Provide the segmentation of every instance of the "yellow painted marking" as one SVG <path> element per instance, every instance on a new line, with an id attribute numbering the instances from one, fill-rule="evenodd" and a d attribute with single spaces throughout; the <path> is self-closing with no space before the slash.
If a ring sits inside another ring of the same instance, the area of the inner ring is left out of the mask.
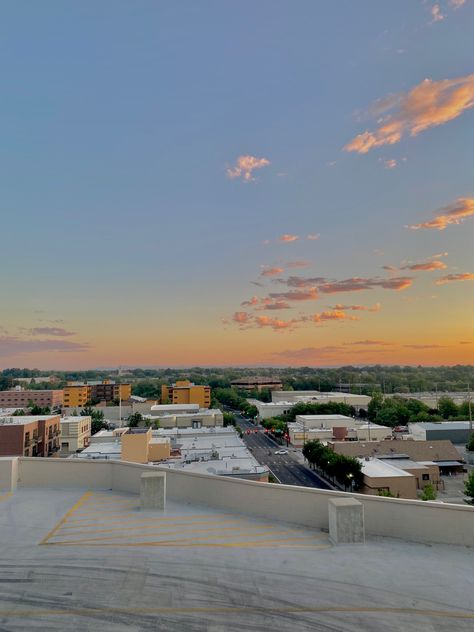
<path id="1" fill-rule="evenodd" d="M 211 536 L 206 536 L 187 538 L 183 540 L 177 539 L 161 540 L 161 542 L 169 544 L 178 544 L 182 541 L 187 541 L 198 542 L 206 540 L 217 540 L 230 537 L 227 535 L 209 535 Z M 240 534 L 233 534 L 234 537 L 261 536 L 265 537 L 279 535 L 294 535 L 294 532 L 290 531 L 272 531 L 252 532 L 245 532 L 245 531 Z M 66 540 L 51 542 L 53 544 L 73 543 L 92 542 L 109 541 L 119 539 L 123 540 L 124 536 L 112 536 L 108 537 L 100 537 L 75 540 Z M 165 532 L 161 535 L 174 535 L 174 532 Z M 305 539 L 313 538 L 313 536 L 300 536 Z M 150 534 L 150 537 L 158 534 Z"/>
<path id="2" fill-rule="evenodd" d="M 431 618 L 441 618 L 467 620 L 474 620 L 474 613 L 470 612 L 427 610 L 411 608 L 381 607 L 337 607 L 325 606 L 317 607 L 307 606 L 275 607 L 268 608 L 260 606 L 220 606 L 188 607 L 116 608 L 95 606 L 91 606 L 87 608 L 35 609 L 28 610 L 24 609 L 0 610 L 0 617 L 31 617 L 56 616 L 80 616 L 89 617 L 94 613 L 122 614 L 126 615 L 143 614 L 149 615 L 170 614 L 183 614 L 216 613 L 269 615 L 270 614 L 341 614 L 366 613 L 421 616 Z"/>
<path id="3" fill-rule="evenodd" d="M 180 522 L 188 522 L 189 524 L 190 519 L 201 518 L 218 518 L 219 514 L 199 514 L 201 515 L 185 516 L 181 517 L 177 516 L 173 517 L 169 516 L 170 517 L 151 518 L 149 517 L 141 519 L 137 519 L 136 516 L 131 516 L 125 515 L 120 520 L 121 523 L 130 522 L 134 523 L 155 521 L 153 522 L 167 522 L 171 521 Z M 98 523 L 91 518 L 79 519 L 75 518 L 68 520 L 68 523 L 76 523 L 89 522 L 92 524 Z M 108 514 L 99 514 L 101 517 L 101 523 L 107 524 Z M 232 514 L 223 514 L 222 517 L 233 518 L 236 522 L 241 519 L 233 517 Z M 119 520 L 115 517 L 111 517 L 110 520 L 113 524 Z"/>
<path id="4" fill-rule="evenodd" d="M 2 501 L 6 500 L 12 496 L 14 494 L 11 492 L 7 492 L 7 493 L 0 495 L 0 501 Z"/>
<path id="5" fill-rule="evenodd" d="M 47 544 L 48 540 L 53 536 L 75 511 L 89 498 L 92 493 L 90 491 L 84 493 L 82 497 L 72 506 L 64 516 L 56 525 L 43 539 L 39 544 Z"/>
<path id="6" fill-rule="evenodd" d="M 117 531 L 131 531 L 156 530 L 159 532 L 161 528 L 164 528 L 176 526 L 178 528 L 188 527 L 188 524 L 179 524 L 167 523 L 165 524 L 148 526 L 144 525 L 120 527 L 112 527 L 105 529 L 92 529 L 85 527 L 69 527 L 63 526 L 60 531 L 66 535 L 73 535 L 77 532 L 82 533 L 107 533 Z M 233 527 L 226 526 L 222 527 L 221 525 L 234 522 L 235 521 L 223 521 L 218 523 L 211 521 L 201 521 L 203 522 L 190 523 L 188 528 L 194 532 L 196 527 L 192 526 L 196 524 L 198 525 L 215 524 L 216 526 L 212 527 L 208 527 L 203 531 L 220 530 L 224 530 L 234 528 L 257 528 L 266 527 L 270 528 L 274 525 L 265 525 L 246 523 L 237 524 Z M 101 527 L 105 525 L 99 523 L 91 526 L 96 526 Z"/>
<path id="7" fill-rule="evenodd" d="M 258 529 L 266 527 L 270 529 L 272 525 L 256 525 L 252 526 L 247 525 L 243 526 L 238 526 L 219 528 L 220 527 L 182 531 L 161 531 L 157 532 L 151 526 L 145 530 L 153 529 L 151 534 L 143 533 L 143 530 L 134 529 L 135 533 L 122 533 L 128 529 L 123 530 L 120 534 L 103 538 L 88 538 L 88 541 L 110 540 L 120 538 L 153 537 L 160 537 L 163 535 L 192 535 L 195 533 L 208 533 L 212 531 L 236 531 L 238 532 L 244 529 Z M 110 530 L 87 531 L 83 531 L 79 533 L 65 533 L 61 530 L 56 533 L 55 537 L 65 537 L 69 536 L 73 537 L 88 536 L 93 533 L 108 533 Z M 264 532 L 269 535 L 285 533 L 299 535 L 298 532 L 292 531 L 285 532 L 271 531 Z M 252 531 L 246 535 L 262 535 Z M 80 540 L 62 540 L 62 542 L 71 541 L 82 541 Z M 310 536 L 314 538 L 317 536 Z M 320 538 L 325 536 L 319 536 Z"/>
<path id="8" fill-rule="evenodd" d="M 330 548 L 330 544 L 324 545 L 314 545 L 310 543 L 304 543 L 303 540 L 309 540 L 312 538 L 309 537 L 305 538 L 295 538 L 275 539 L 255 541 L 249 541 L 222 543 L 218 543 L 214 542 L 210 543 L 195 543 L 194 539 L 190 540 L 176 541 L 176 540 L 152 542 L 121 542 L 113 543 L 109 542 L 101 543 L 96 542 L 90 543 L 86 541 L 74 542 L 48 542 L 46 546 L 70 546 L 85 547 L 89 546 L 94 547 L 169 547 L 175 544 L 176 546 L 189 548 L 198 547 L 203 547 L 214 548 L 218 547 L 249 548 L 264 548 L 273 547 L 275 544 L 286 545 L 290 548 L 300 547 L 315 550 Z M 298 545 L 290 544 L 294 542 L 302 543 Z"/>

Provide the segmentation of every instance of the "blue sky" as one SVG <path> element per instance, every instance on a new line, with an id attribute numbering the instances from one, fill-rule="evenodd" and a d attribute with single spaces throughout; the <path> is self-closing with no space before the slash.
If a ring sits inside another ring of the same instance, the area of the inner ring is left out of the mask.
<path id="1" fill-rule="evenodd" d="M 11 340 L 3 352 L 0 338 L 0 364 L 89 366 L 108 363 L 189 364 L 272 362 L 272 352 L 318 347 L 329 337 L 333 345 L 363 336 L 374 327 L 397 343 L 396 361 L 403 361 L 402 342 L 427 331 L 426 346 L 446 336 L 446 319 L 454 321 L 473 295 L 469 281 L 433 287 L 433 276 L 422 275 L 405 293 L 414 300 L 403 307 L 405 330 L 400 322 L 402 295 L 375 290 L 368 296 L 336 296 L 334 302 L 385 303 L 376 322 L 333 323 L 323 329 L 280 332 L 223 325 L 257 289 L 262 266 L 285 266 L 291 260 L 311 261 L 309 275 L 334 279 L 382 275 L 381 266 L 423 261 L 436 253 L 449 252 L 447 273 L 472 273 L 472 218 L 443 230 L 410 231 L 403 226 L 428 220 L 440 208 L 472 195 L 474 110 L 467 109 L 448 122 L 364 154 L 342 150 L 355 136 L 378 125 L 368 109 L 382 97 L 407 93 L 428 77 L 435 82 L 470 76 L 474 71 L 474 5 L 468 0 L 456 10 L 450 2 L 307 1 L 209 2 L 144 1 L 64 2 L 6 2 L 0 9 L 0 68 L 2 77 L 0 178 L 2 191 L 2 247 L 0 251 L 0 321 L 5 337 L 19 339 L 19 354 Z M 60 320 L 82 350 L 45 345 L 45 353 L 27 350 L 38 320 Z M 254 172 L 255 180 L 230 179 L 225 172 L 241 156 L 265 157 L 271 164 Z M 423 323 L 434 311 L 427 298 L 435 293 L 438 318 L 424 331 Z M 457 349 L 443 352 L 446 361 L 466 361 Z M 406 361 L 436 362 L 436 357 L 407 355 Z M 296 243 L 277 243 L 284 233 L 301 236 Z M 469 337 L 469 323 L 464 319 L 457 338 Z M 311 308 L 311 313 L 328 309 L 327 301 Z M 290 314 L 294 320 L 302 317 L 298 305 Z M 435 4 L 445 19 L 433 20 Z M 302 239 L 306 234 L 320 234 L 317 240 Z M 343 354 L 333 362 L 352 361 Z M 322 361 L 316 350 L 313 363 Z"/>

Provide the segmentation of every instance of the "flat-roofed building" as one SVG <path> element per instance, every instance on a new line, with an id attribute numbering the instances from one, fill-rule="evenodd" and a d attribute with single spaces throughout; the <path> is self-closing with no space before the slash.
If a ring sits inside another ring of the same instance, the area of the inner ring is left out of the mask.
<path id="1" fill-rule="evenodd" d="M 469 421 L 446 421 L 444 422 L 426 422 L 412 423 L 408 424 L 408 430 L 410 434 L 416 440 L 426 440 L 430 441 L 439 440 L 449 440 L 456 444 L 464 444 L 468 442 L 471 434 L 471 425 Z"/>
<path id="2" fill-rule="evenodd" d="M 163 404 L 198 404 L 200 408 L 209 408 L 211 404 L 211 388 L 208 386 L 196 385 L 188 380 L 181 380 L 171 385 L 162 385 L 161 390 L 161 400 Z"/>
<path id="3" fill-rule="evenodd" d="M 64 455 L 75 453 L 84 449 L 89 445 L 91 434 L 91 416 L 71 416 L 69 417 L 62 417 L 60 423 L 61 437 L 60 435 L 61 453 Z"/>
<path id="4" fill-rule="evenodd" d="M 370 402 L 371 397 L 364 395 L 352 393 L 329 392 L 311 391 L 274 391 L 272 394 L 272 402 L 278 404 L 283 402 L 292 404 L 301 403 L 328 403 L 332 402 L 337 403 L 344 403 L 355 408 L 357 411 L 361 408 L 366 408 Z"/>
<path id="5" fill-rule="evenodd" d="M 253 376 L 254 377 L 241 378 L 231 381 L 231 386 L 236 389 L 250 391 L 254 390 L 261 391 L 267 389 L 271 391 L 283 389 L 281 380 L 277 378 Z"/>
<path id="6" fill-rule="evenodd" d="M 388 427 L 372 423 L 368 424 L 365 422 L 341 415 L 297 415 L 294 423 L 288 423 L 289 439 L 292 444 L 296 447 L 300 447 L 310 440 L 331 441 L 370 441 L 372 442 L 384 440 L 392 437 L 392 429 Z"/>
<path id="7" fill-rule="evenodd" d="M 382 495 L 386 493 L 398 498 L 417 499 L 417 491 L 416 478 L 411 474 L 389 463 L 376 458 L 367 457 L 363 459 L 359 459 L 362 467 L 363 479 L 363 485 L 362 492 L 371 495 Z"/>
<path id="8" fill-rule="evenodd" d="M 63 407 L 63 390 L 55 390 L 51 389 L 39 390 L 26 390 L 18 386 L 15 390 L 0 391 L 0 408 L 15 408 L 22 409 L 27 408 L 33 405 L 52 409 Z"/>
<path id="9" fill-rule="evenodd" d="M 80 407 L 92 402 L 109 402 L 121 400 L 128 401 L 131 396 L 131 383 L 119 383 L 109 380 L 101 380 L 103 381 L 75 382 L 68 382 L 64 389 L 64 407 Z"/>
<path id="10" fill-rule="evenodd" d="M 41 415 L 39 416 L 16 416 L 0 418 L 0 456 L 13 456 L 44 457 L 53 456 L 59 451 L 60 415 Z"/>
<path id="11" fill-rule="evenodd" d="M 176 404 L 174 405 L 156 405 L 151 407 L 151 414 L 145 417 L 150 420 L 158 420 L 162 428 L 174 428 L 172 427 L 185 428 L 218 427 L 223 427 L 223 412 L 219 409 L 202 409 L 196 404 Z"/>

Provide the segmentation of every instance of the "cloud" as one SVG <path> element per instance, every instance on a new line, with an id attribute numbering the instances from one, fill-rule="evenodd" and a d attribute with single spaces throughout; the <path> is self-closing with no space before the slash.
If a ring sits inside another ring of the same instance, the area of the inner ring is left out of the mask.
<path id="1" fill-rule="evenodd" d="M 406 270 L 405 269 L 413 271 L 432 271 L 437 270 L 446 269 L 447 267 L 446 263 L 437 259 L 428 262 L 422 263 L 418 263 L 404 266 L 400 269 Z"/>
<path id="2" fill-rule="evenodd" d="M 458 198 L 456 201 L 438 210 L 435 214 L 435 218 L 429 221 L 417 224 L 409 225 L 406 227 L 413 230 L 424 229 L 434 229 L 443 230 L 449 225 L 462 223 L 465 219 L 474 215 L 474 198 Z"/>
<path id="3" fill-rule="evenodd" d="M 292 301 L 298 301 L 317 300 L 319 297 L 316 287 L 313 287 L 306 290 L 293 290 L 288 292 L 274 293 L 269 293 L 269 297 L 273 299 L 279 300 Z"/>
<path id="4" fill-rule="evenodd" d="M 322 293 L 330 294 L 342 292 L 347 292 L 367 290 L 371 290 L 377 287 L 381 287 L 385 289 L 400 291 L 412 286 L 412 277 L 403 276 L 387 278 L 374 277 L 370 278 L 353 277 L 339 281 L 331 281 L 327 279 L 319 277 L 303 277 L 291 276 L 286 279 L 275 279 L 275 282 L 289 286 L 302 288 L 310 286 Z"/>
<path id="5" fill-rule="evenodd" d="M 255 316 L 255 323 L 257 327 L 271 327 L 273 330 L 278 331 L 290 329 L 299 321 L 293 320 L 286 321 L 264 315 L 260 316 Z"/>
<path id="6" fill-rule="evenodd" d="M 330 356 L 343 350 L 340 346 L 329 346 L 315 347 L 307 347 L 298 349 L 288 350 L 273 353 L 272 356 L 277 357 L 290 358 L 300 360 L 311 360 L 316 358 L 314 357 L 323 357 Z"/>
<path id="7" fill-rule="evenodd" d="M 39 335 L 45 335 L 61 337 L 65 337 L 72 336 L 76 334 L 76 332 L 67 331 L 63 328 L 59 327 L 37 327 L 29 330 L 30 335 L 36 336 Z"/>
<path id="8" fill-rule="evenodd" d="M 385 168 L 390 170 L 396 168 L 398 164 L 396 159 L 379 159 L 379 162 L 382 162 Z"/>
<path id="9" fill-rule="evenodd" d="M 302 260 L 298 261 L 286 262 L 286 267 L 291 269 L 292 268 L 306 268 L 311 266 L 311 262 L 310 261 Z"/>
<path id="10" fill-rule="evenodd" d="M 66 353 L 87 351 L 90 345 L 87 344 L 64 340 L 42 339 L 24 339 L 14 336 L 0 336 L 0 357 L 7 357 L 25 354 L 47 352 L 59 352 Z"/>
<path id="11" fill-rule="evenodd" d="M 256 281 L 250 281 L 250 283 L 258 287 L 264 287 L 264 284 L 261 283 Z"/>
<path id="12" fill-rule="evenodd" d="M 328 321 L 359 320 L 357 317 L 347 315 L 344 311 L 338 310 L 333 310 L 314 314 L 308 317 L 304 317 L 304 320 L 309 320 L 316 323 L 326 322 Z"/>
<path id="13" fill-rule="evenodd" d="M 398 272 L 398 268 L 394 266 L 390 265 L 385 265 L 381 267 L 383 269 L 390 272 Z"/>
<path id="14" fill-rule="evenodd" d="M 252 296 L 251 299 L 242 302 L 241 305 L 242 306 L 253 306 L 258 305 L 260 301 L 258 297 L 256 296 Z"/>
<path id="15" fill-rule="evenodd" d="M 262 299 L 262 304 L 258 307 L 254 308 L 258 311 L 273 310 L 291 309 L 291 307 L 287 301 L 281 300 L 272 301 L 266 298 L 267 299 Z"/>
<path id="16" fill-rule="evenodd" d="M 265 158 L 260 158 L 250 155 L 243 155 L 238 157 L 234 166 L 226 169 L 227 176 L 232 179 L 239 178 L 247 182 L 254 181 L 253 172 L 254 171 L 270 165 L 270 161 Z"/>
<path id="17" fill-rule="evenodd" d="M 439 285 L 454 281 L 474 281 L 474 273 L 460 273 L 456 274 L 449 274 L 436 280 L 436 284 Z"/>
<path id="18" fill-rule="evenodd" d="M 271 277 L 276 276 L 284 272 L 284 269 L 280 267 L 264 267 L 264 268 L 261 273 L 261 276 L 267 277 Z"/>
<path id="19" fill-rule="evenodd" d="M 290 234 L 282 234 L 278 239 L 279 241 L 284 243 L 293 242 L 299 239 L 299 236 Z"/>
<path id="20" fill-rule="evenodd" d="M 449 6 L 455 10 L 459 9 L 460 8 L 464 5 L 466 0 L 450 0 L 449 2 Z"/>
<path id="21" fill-rule="evenodd" d="M 442 345 L 434 344 L 407 344 L 402 346 L 406 347 L 404 348 L 421 349 L 425 349 L 440 348 L 444 347 Z"/>
<path id="22" fill-rule="evenodd" d="M 458 117 L 463 113 L 474 106 L 474 74 L 456 78 L 434 81 L 430 79 L 425 79 L 406 94 L 392 95 L 384 100 L 377 102 L 371 112 L 376 115 L 384 114 L 378 121 L 378 127 L 373 131 L 366 131 L 358 135 L 344 147 L 344 151 L 364 154 L 377 147 L 396 144 L 406 135 L 415 136 L 429 128 L 438 126 L 448 122 Z"/>
<path id="23" fill-rule="evenodd" d="M 236 312 L 235 312 L 232 318 L 233 322 L 234 322 L 240 325 L 245 325 L 250 323 L 251 321 L 251 317 L 247 312 L 240 311 Z"/>
<path id="24" fill-rule="evenodd" d="M 376 340 L 366 339 L 368 340 L 363 340 L 344 343 L 344 345 L 349 346 L 388 346 L 393 345 L 393 343 L 381 340 Z"/>
<path id="25" fill-rule="evenodd" d="M 472 344 L 472 341 L 459 341 L 459 344 L 464 345 Z"/>
<path id="26" fill-rule="evenodd" d="M 312 234 L 308 234 L 307 237 L 308 240 L 318 240 L 320 238 L 320 234 L 318 233 L 314 233 Z"/>
<path id="27" fill-rule="evenodd" d="M 380 303 L 376 303 L 371 307 L 366 306 L 357 304 L 352 305 L 336 304 L 330 308 L 334 310 L 353 311 L 366 311 L 375 312 L 380 311 L 381 307 L 382 307 Z"/>
<path id="28" fill-rule="evenodd" d="M 432 24 L 437 22 L 442 21 L 446 18 L 445 17 L 442 13 L 439 4 L 436 4 L 431 7 Z"/>

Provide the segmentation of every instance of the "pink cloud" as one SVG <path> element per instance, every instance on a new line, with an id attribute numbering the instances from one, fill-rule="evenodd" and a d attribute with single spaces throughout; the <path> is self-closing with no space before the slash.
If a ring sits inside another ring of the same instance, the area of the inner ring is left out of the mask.
<path id="1" fill-rule="evenodd" d="M 455 202 L 437 211 L 433 220 L 417 224 L 406 226 L 412 230 L 425 229 L 432 229 L 443 230 L 449 225 L 462 223 L 465 219 L 474 215 L 474 198 L 458 198 Z"/>
<path id="2" fill-rule="evenodd" d="M 299 239 L 300 238 L 296 235 L 288 234 L 283 234 L 278 238 L 280 242 L 286 243 L 293 242 Z"/>
<path id="3" fill-rule="evenodd" d="M 261 271 L 261 276 L 267 277 L 271 277 L 276 276 L 284 272 L 284 269 L 280 267 L 266 267 Z"/>
<path id="4" fill-rule="evenodd" d="M 445 15 L 442 14 L 441 8 L 439 4 L 436 4 L 431 7 L 432 24 L 433 23 L 434 23 L 442 21 L 445 19 Z"/>
<path id="5" fill-rule="evenodd" d="M 320 234 L 319 233 L 316 233 L 312 234 L 308 234 L 307 237 L 308 240 L 318 240 L 320 238 Z"/>
<path id="6" fill-rule="evenodd" d="M 334 310 L 351 311 L 366 311 L 375 312 L 380 311 L 381 307 L 381 303 L 377 303 L 370 307 L 357 304 L 351 305 L 337 304 L 330 308 Z"/>
<path id="7" fill-rule="evenodd" d="M 377 147 L 396 144 L 406 135 L 415 136 L 429 128 L 438 126 L 453 120 L 474 106 L 474 74 L 451 79 L 435 81 L 429 79 L 425 79 L 406 94 L 392 95 L 376 104 L 372 111 L 378 118 L 378 127 L 373 131 L 366 131 L 358 135 L 344 147 L 345 151 L 364 154 Z"/>
<path id="8" fill-rule="evenodd" d="M 311 266 L 311 262 L 309 261 L 304 260 L 301 260 L 297 261 L 287 262 L 286 267 L 291 268 L 306 268 Z"/>
<path id="9" fill-rule="evenodd" d="M 242 302 L 241 305 L 242 306 L 254 306 L 259 304 L 259 298 L 256 296 L 252 296 L 251 299 Z M 241 313 L 243 312 L 238 312 Z"/>
<path id="10" fill-rule="evenodd" d="M 276 282 L 292 287 L 304 288 L 311 285 L 321 293 L 333 294 L 333 293 L 369 290 L 379 287 L 386 289 L 399 291 L 407 288 L 412 285 L 412 277 L 407 277 L 403 276 L 387 278 L 374 277 L 368 278 L 354 277 L 338 281 L 331 281 L 327 279 L 319 277 L 303 277 L 291 276 L 286 279 L 275 279 Z"/>
<path id="11" fill-rule="evenodd" d="M 443 277 L 439 278 L 436 282 L 437 285 L 445 284 L 446 283 L 456 281 L 474 281 L 474 273 L 459 273 L 457 274 L 449 274 Z"/>
<path id="12" fill-rule="evenodd" d="M 442 261 L 438 260 L 432 260 L 432 261 L 421 263 L 406 265 L 400 269 L 407 269 L 413 271 L 431 271 L 445 269 L 447 268 L 447 264 Z"/>
<path id="13" fill-rule="evenodd" d="M 268 316 L 263 315 L 255 317 L 255 322 L 258 327 L 270 327 L 276 331 L 290 329 L 299 321 L 293 320 L 286 321 L 276 318 L 272 318 Z"/>
<path id="14" fill-rule="evenodd" d="M 239 312 L 235 312 L 232 318 L 233 322 L 238 323 L 236 324 L 242 325 L 249 324 L 251 320 L 251 316 L 246 312 L 240 311 Z"/>
<path id="15" fill-rule="evenodd" d="M 228 177 L 232 179 L 239 178 L 247 182 L 254 181 L 253 173 L 254 171 L 270 165 L 270 161 L 265 158 L 260 158 L 250 155 L 243 155 L 238 157 L 234 166 L 226 170 Z"/>
<path id="16" fill-rule="evenodd" d="M 269 295 L 272 299 L 290 301 L 300 301 L 315 300 L 319 298 L 317 290 L 315 287 L 304 290 L 294 290 L 288 292 L 274 293 L 270 293 Z"/>
<path id="17" fill-rule="evenodd" d="M 309 316 L 309 320 L 316 323 L 331 321 L 356 320 L 360 320 L 356 317 L 347 315 L 344 311 L 338 310 L 334 310 L 330 311 L 326 311 Z"/>

